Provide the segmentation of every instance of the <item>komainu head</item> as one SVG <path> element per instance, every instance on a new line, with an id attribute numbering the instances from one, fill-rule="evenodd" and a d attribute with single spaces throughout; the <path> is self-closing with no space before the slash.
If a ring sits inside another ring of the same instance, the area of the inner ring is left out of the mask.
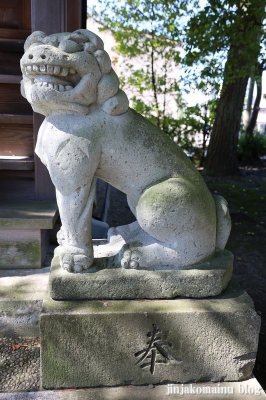
<path id="1" fill-rule="evenodd" d="M 31 104 L 35 111 L 45 115 L 60 111 L 72 111 L 88 115 L 91 105 L 99 106 L 110 115 L 119 115 L 125 113 L 128 109 L 128 100 L 126 95 L 119 87 L 119 80 L 111 65 L 110 57 L 104 49 L 103 41 L 95 34 L 85 29 L 80 29 L 71 33 L 62 33 L 47 35 L 41 31 L 33 32 L 27 39 L 25 43 L 25 52 L 21 60 L 21 67 L 23 78 L 21 85 L 21 93 Z"/>

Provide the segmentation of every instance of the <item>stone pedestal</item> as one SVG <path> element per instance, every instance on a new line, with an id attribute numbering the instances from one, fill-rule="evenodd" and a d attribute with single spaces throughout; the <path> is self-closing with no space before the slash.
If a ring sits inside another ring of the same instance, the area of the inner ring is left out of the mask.
<path id="1" fill-rule="evenodd" d="M 250 378 L 256 356 L 260 319 L 254 310 L 251 298 L 236 284 L 231 282 L 223 293 L 216 297 L 205 299 L 137 300 L 126 300 L 56 301 L 47 296 L 44 301 L 40 320 L 41 336 L 41 363 L 43 388 L 73 388 L 105 386 L 134 385 L 221 381 L 240 381 Z"/>
<path id="2" fill-rule="evenodd" d="M 119 299 L 141 299 L 172 298 L 179 296 L 201 298 L 219 295 L 227 286 L 232 276 L 233 264 L 233 254 L 226 250 L 218 251 L 208 260 L 191 266 L 176 268 L 172 266 L 160 266 L 152 268 L 128 269 L 123 268 L 115 264 L 115 259 L 111 257 L 103 257 L 106 253 L 102 249 L 108 248 L 108 246 L 94 246 L 95 259 L 92 267 L 87 270 L 77 274 L 70 273 L 62 268 L 59 261 L 58 248 L 53 259 L 49 281 L 49 292 L 51 297 L 55 300 L 83 300 L 106 299 L 118 300 Z"/>

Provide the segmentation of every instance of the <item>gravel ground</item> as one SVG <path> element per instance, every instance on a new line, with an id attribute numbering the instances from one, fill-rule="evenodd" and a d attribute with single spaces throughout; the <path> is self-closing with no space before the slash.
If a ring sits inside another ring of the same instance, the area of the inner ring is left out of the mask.
<path id="1" fill-rule="evenodd" d="M 9 392 L 17 390 L 21 391 L 38 390 L 40 389 L 40 346 L 39 337 L 33 338 L 16 338 L 18 339 L 4 338 L 0 338 L 0 392 Z"/>

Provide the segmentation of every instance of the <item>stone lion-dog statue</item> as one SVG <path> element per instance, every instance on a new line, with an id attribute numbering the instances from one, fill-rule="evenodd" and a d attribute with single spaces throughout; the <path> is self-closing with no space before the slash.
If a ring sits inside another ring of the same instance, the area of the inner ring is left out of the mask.
<path id="1" fill-rule="evenodd" d="M 193 265 L 208 259 L 218 250 L 223 250 L 228 239 L 231 227 L 227 203 L 221 196 L 212 196 L 198 171 L 181 149 L 153 124 L 129 107 L 128 97 L 119 87 L 119 80 L 111 65 L 110 57 L 104 49 L 103 41 L 95 34 L 85 29 L 79 29 L 72 33 L 61 33 L 48 35 L 40 31 L 32 33 L 25 42 L 25 52 L 21 60 L 22 73 L 21 92 L 35 111 L 46 116 L 40 129 L 35 151 L 48 170 L 55 186 L 62 227 L 58 235 L 60 247 L 60 265 L 69 272 L 80 272 L 91 267 L 94 259 L 91 231 L 91 220 L 95 189 L 94 177 L 101 178 L 126 194 L 129 206 L 138 221 L 126 226 L 111 228 L 108 238 L 123 237 L 124 243 L 118 254 L 119 265 L 124 268 L 152 268 L 156 266 L 174 266 L 178 268 Z"/>

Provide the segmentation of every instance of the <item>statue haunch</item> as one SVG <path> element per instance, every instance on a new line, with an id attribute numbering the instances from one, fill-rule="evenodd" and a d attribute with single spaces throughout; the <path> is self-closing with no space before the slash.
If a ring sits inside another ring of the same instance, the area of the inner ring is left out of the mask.
<path id="1" fill-rule="evenodd" d="M 220 196 L 212 197 L 199 173 L 180 148 L 156 127 L 129 107 L 127 96 L 119 87 L 119 80 L 111 65 L 110 59 L 100 38 L 88 30 L 81 29 L 72 33 L 46 34 L 38 30 L 29 36 L 25 44 L 25 53 L 21 60 L 23 79 L 21 87 L 22 94 L 32 105 L 33 110 L 46 116 L 39 133 L 35 151 L 47 168 L 55 186 L 58 205 L 62 222 L 62 227 L 59 235 L 60 249 L 60 264 L 68 271 L 79 272 L 93 265 L 93 249 L 91 235 L 91 218 L 94 195 L 94 177 L 99 177 L 127 194 L 128 203 L 138 222 L 130 225 L 111 229 L 111 234 L 122 236 L 125 242 L 118 256 L 122 268 L 152 268 L 160 265 L 181 267 L 192 265 L 207 259 L 217 250 L 222 250 L 227 242 L 231 225 L 226 201 Z"/>

